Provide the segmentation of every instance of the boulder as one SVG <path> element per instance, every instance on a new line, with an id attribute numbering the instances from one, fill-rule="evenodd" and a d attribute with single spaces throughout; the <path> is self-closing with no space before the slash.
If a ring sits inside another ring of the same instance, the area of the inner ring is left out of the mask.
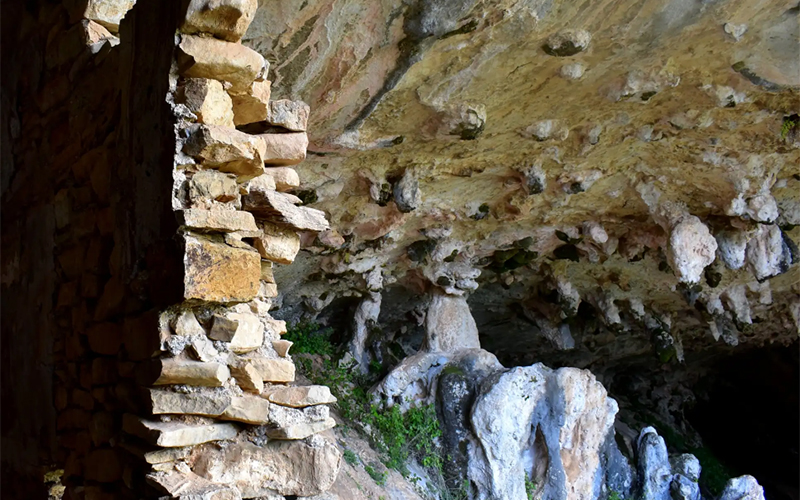
<path id="1" fill-rule="evenodd" d="M 601 496 L 602 483 L 596 479 L 605 477 L 603 457 L 608 456 L 607 446 L 614 446 L 613 427 L 617 406 L 590 371 L 571 368 L 552 370 L 541 364 L 526 367 L 520 367 L 490 375 L 484 380 L 474 403 L 470 419 L 475 441 L 469 445 L 468 477 L 476 487 L 478 499 L 501 498 L 525 498 L 525 480 L 532 479 L 544 498 L 567 498 L 579 500 L 593 500 Z"/>
<path id="2" fill-rule="evenodd" d="M 638 474 L 642 498 L 657 500 L 670 500 L 670 487 L 672 479 L 671 467 L 665 442 L 652 427 L 645 427 L 640 433 L 637 445 L 637 458 Z"/>
<path id="3" fill-rule="evenodd" d="M 285 99 L 271 101 L 269 104 L 269 112 L 266 120 L 272 125 L 281 127 L 294 132 L 305 132 L 307 129 L 307 124 L 310 108 L 307 104 L 301 101 L 293 101 Z"/>
<path id="4" fill-rule="evenodd" d="M 198 453 L 194 468 L 194 472 L 215 483 L 236 487 L 246 499 L 269 494 L 273 491 L 285 496 L 294 495 L 303 497 L 318 494 L 328 489 L 333 485 L 341 466 L 342 453 L 333 440 L 317 434 L 304 440 L 285 441 L 281 440 L 271 441 L 264 446 L 258 446 L 248 441 L 243 441 L 224 447 L 205 447 Z"/>
<path id="5" fill-rule="evenodd" d="M 261 269 L 261 260 L 257 252 L 232 247 L 208 238 L 187 234 L 185 238 L 184 277 L 184 298 L 218 302 L 246 302 L 252 300 L 258 292 Z"/>
<path id="6" fill-rule="evenodd" d="M 259 137 L 246 134 L 235 129 L 213 125 L 200 124 L 190 128 L 191 134 L 184 146 L 184 151 L 202 162 L 204 167 L 217 169 L 222 172 L 229 172 L 245 178 L 258 176 L 264 172 L 263 161 L 265 150 L 263 141 Z"/>
<path id="7" fill-rule="evenodd" d="M 253 213 L 256 217 L 269 220 L 273 224 L 284 226 L 295 230 L 322 231 L 330 228 L 324 212 L 312 208 L 295 206 L 293 198 L 287 194 L 274 191 L 263 191 L 250 189 L 250 193 L 243 197 L 243 209 Z"/>
<path id="8" fill-rule="evenodd" d="M 308 139 L 305 132 L 297 132 L 293 133 L 267 134 L 258 135 L 264 140 L 266 147 L 266 152 L 264 157 L 264 161 L 267 165 L 280 166 L 294 165 L 302 162 L 305 158 L 308 145 Z"/>
<path id="9" fill-rule="evenodd" d="M 218 38 L 232 42 L 236 42 L 240 40 L 247 30 L 254 17 L 258 4 L 257 0 L 190 0 L 184 22 L 180 29 L 184 33 L 208 33 Z"/>
<path id="10" fill-rule="evenodd" d="M 318 385 L 313 385 L 309 386 L 297 386 L 293 387 L 279 386 L 275 386 L 267 387 L 261 396 L 278 405 L 296 408 L 300 408 L 317 405 L 337 403 L 337 399 L 331 394 L 329 387 Z"/>
<path id="11" fill-rule="evenodd" d="M 226 42 L 212 38 L 187 35 L 183 35 L 179 44 L 177 58 L 180 73 L 185 77 L 206 78 L 231 83 L 230 93 L 244 93 L 256 79 L 265 74 L 268 66 L 262 56 L 257 52 L 241 44 Z"/>
<path id="12" fill-rule="evenodd" d="M 235 125 L 243 125 L 266 121 L 268 114 L 269 102 L 271 91 L 271 82 L 266 80 L 264 81 L 256 81 L 252 83 L 245 93 L 233 94 L 231 97 L 233 105 L 233 120 Z"/>
<path id="13" fill-rule="evenodd" d="M 728 480 L 725 487 L 720 495 L 718 500 L 765 500 L 763 489 L 755 478 L 749 475 L 745 475 Z"/>
<path id="14" fill-rule="evenodd" d="M 234 112 L 232 100 L 225 90 L 221 82 L 212 79 L 202 78 L 188 78 L 178 90 L 175 101 L 184 105 L 197 116 L 198 122 L 206 124 L 234 128 Z"/>
<path id="15" fill-rule="evenodd" d="M 431 295 L 431 301 L 426 314 L 426 350 L 433 351 L 454 352 L 460 349 L 480 348 L 477 327 L 471 313 L 465 296 L 452 296 L 436 291 Z"/>
<path id="16" fill-rule="evenodd" d="M 123 431 L 157 446 L 169 448 L 195 445 L 211 441 L 231 439 L 237 436 L 237 429 L 233 424 L 223 423 L 218 423 L 206 425 L 193 425 L 177 422 L 159 422 L 145 420 L 130 414 L 126 414 L 123 419 Z"/>

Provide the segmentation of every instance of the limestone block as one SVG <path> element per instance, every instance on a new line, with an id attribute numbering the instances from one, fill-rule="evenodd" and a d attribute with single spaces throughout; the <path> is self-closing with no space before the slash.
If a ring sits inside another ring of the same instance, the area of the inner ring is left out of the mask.
<path id="1" fill-rule="evenodd" d="M 238 193 L 238 187 L 235 176 L 214 170 L 204 170 L 194 174 L 189 182 L 189 196 L 194 205 L 198 205 L 203 206 L 206 201 L 212 200 L 224 203 L 236 200 Z"/>
<path id="2" fill-rule="evenodd" d="M 268 260 L 261 260 L 261 281 L 274 284 L 275 283 L 273 271 L 273 263 Z"/>
<path id="3" fill-rule="evenodd" d="M 235 362 L 230 364 L 229 363 L 229 368 L 239 387 L 246 391 L 258 394 L 262 392 L 264 385 L 259 373 L 253 365 L 247 362 Z"/>
<path id="4" fill-rule="evenodd" d="M 671 229 L 667 251 L 667 256 L 669 263 L 680 281 L 684 283 L 696 283 L 700 281 L 704 268 L 714 261 L 717 248 L 717 243 L 707 227 L 697 216 L 687 215 Z"/>
<path id="5" fill-rule="evenodd" d="M 262 281 L 260 284 L 258 297 L 264 299 L 268 299 L 273 298 L 278 296 L 278 290 L 276 284 L 267 283 Z"/>
<path id="6" fill-rule="evenodd" d="M 180 500 L 241 500 L 242 496 L 238 489 L 231 487 L 213 483 L 190 472 L 186 473 L 175 471 L 152 472 L 146 476 L 148 482 L 157 488 Z"/>
<path id="7" fill-rule="evenodd" d="M 308 143 L 308 139 L 305 132 L 292 132 L 294 133 L 272 134 L 260 134 L 259 136 L 264 140 L 266 147 L 266 151 L 264 157 L 264 162 L 268 165 L 281 166 L 297 164 L 305 160 Z"/>
<path id="8" fill-rule="evenodd" d="M 87 335 L 90 349 L 96 353 L 106 355 L 115 355 L 119 352 L 122 342 L 122 329 L 118 324 L 106 322 L 93 325 L 87 331 Z"/>
<path id="9" fill-rule="evenodd" d="M 256 217 L 269 220 L 271 223 L 292 228 L 298 230 L 323 231 L 330 228 L 324 212 L 312 208 L 295 206 L 291 195 L 274 191 L 257 191 L 251 189 L 248 195 L 243 197 L 243 209 L 253 213 Z"/>
<path id="10" fill-rule="evenodd" d="M 269 101 L 271 93 L 271 82 L 267 80 L 253 82 L 245 93 L 237 94 L 233 94 L 231 97 L 233 105 L 234 121 L 235 125 L 242 125 L 259 122 L 267 120 L 269 109 Z"/>
<path id="11" fill-rule="evenodd" d="M 238 434 L 235 425 L 224 423 L 218 423 L 206 425 L 191 425 L 178 422 L 161 422 L 145 420 L 131 414 L 126 414 L 123 419 L 123 431 L 146 441 L 151 444 L 163 447 L 176 447 L 189 446 L 217 440 L 232 439 Z"/>
<path id="12" fill-rule="evenodd" d="M 245 211 L 229 210 L 221 210 L 187 209 L 189 210 L 178 211 L 177 213 L 180 224 L 193 229 L 212 230 L 227 232 L 244 231 L 258 231 L 254 217 L 251 213 Z"/>
<path id="13" fill-rule="evenodd" d="M 197 299 L 218 302 L 246 302 L 255 297 L 258 292 L 261 265 L 258 253 L 232 247 L 209 239 L 186 235 L 184 264 L 185 268 L 184 283 L 184 298 L 189 299 Z"/>
<path id="14" fill-rule="evenodd" d="M 202 337 L 194 337 L 189 345 L 191 351 L 199 361 L 208 362 L 214 361 L 218 358 L 219 354 L 212 342 L 204 336 Z"/>
<path id="15" fill-rule="evenodd" d="M 341 466 L 342 453 L 339 448 L 333 441 L 318 435 L 304 441 L 273 441 L 264 446 L 258 446 L 247 441 L 238 442 L 224 448 L 209 449 L 199 457 L 194 467 L 194 472 L 213 482 L 234 486 L 242 492 L 243 497 L 249 498 L 264 495 L 273 490 L 282 495 L 312 496 L 327 490 L 333 485 Z M 234 462 L 237 467 L 229 467 Z"/>
<path id="16" fill-rule="evenodd" d="M 290 229 L 280 227 L 265 223 L 262 225 L 263 235 L 254 239 L 254 245 L 261 257 L 270 261 L 285 264 L 291 264 L 299 251 L 300 247 L 300 239 L 297 233 Z"/>
<path id="17" fill-rule="evenodd" d="M 219 40 L 213 38 L 184 35 L 178 47 L 178 58 L 179 70 L 183 76 L 190 77 L 208 78 L 231 83 L 231 93 L 245 93 L 254 80 L 266 72 L 267 64 L 259 53 L 243 45 Z"/>
<path id="18" fill-rule="evenodd" d="M 431 301 L 426 316 L 426 349 L 435 352 L 439 351 L 450 352 L 465 348 L 480 348 L 477 327 L 470 311 L 465 296 L 451 296 L 436 292 L 432 294 Z"/>
<path id="19" fill-rule="evenodd" d="M 137 441 L 125 440 L 120 443 L 121 447 L 133 455 L 143 460 L 149 464 L 157 464 L 179 460 L 186 458 L 190 455 L 192 448 L 188 447 L 184 448 L 180 447 L 174 448 L 154 448 L 148 445 L 143 445 Z"/>
<path id="20" fill-rule="evenodd" d="M 293 342 L 282 339 L 272 341 L 273 347 L 280 357 L 287 357 L 289 350 L 293 344 Z"/>
<path id="21" fill-rule="evenodd" d="M 167 358 L 157 361 L 160 368 L 160 373 L 153 385 L 184 384 L 198 386 L 221 387 L 230 377 L 230 372 L 226 365 L 218 363 L 208 363 L 172 358 Z"/>
<path id="22" fill-rule="evenodd" d="M 235 421 L 258 425 L 269 423 L 270 405 L 268 401 L 258 396 L 252 395 L 244 395 L 237 397 L 233 397 L 230 404 L 221 416 L 222 419 Z"/>
<path id="23" fill-rule="evenodd" d="M 294 132 L 305 132 L 307 129 L 307 124 L 310 108 L 307 104 L 301 101 L 294 101 L 283 99 L 281 100 L 271 101 L 269 104 L 269 114 L 267 121 L 273 125 L 282 127 Z"/>
<path id="24" fill-rule="evenodd" d="M 214 322 L 209 337 L 215 340 L 229 342 L 229 346 L 230 350 L 236 353 L 246 353 L 261 347 L 264 337 L 264 328 L 257 316 L 249 313 L 228 313 L 224 316 L 218 315 L 214 315 Z"/>
<path id="25" fill-rule="evenodd" d="M 283 406 L 299 408 L 323 404 L 331 404 L 338 401 L 331 393 L 329 387 L 320 385 L 313 385 L 311 386 L 297 386 L 293 387 L 279 386 L 272 386 L 265 389 L 263 396 L 268 398 L 270 402 Z"/>
<path id="26" fill-rule="evenodd" d="M 300 186 L 300 179 L 295 169 L 288 167 L 271 167 L 265 169 L 265 174 L 273 178 L 276 190 L 281 192 L 290 191 Z"/>
<path id="27" fill-rule="evenodd" d="M 333 418 L 329 418 L 321 422 L 298 423 L 282 427 L 271 427 L 266 430 L 267 436 L 273 439 L 296 440 L 304 439 L 310 436 L 335 427 L 336 423 Z"/>
<path id="28" fill-rule="evenodd" d="M 231 42 L 237 42 L 242 38 L 253 19 L 258 5 L 257 0 L 191 0 L 186 13 L 186 18 L 181 28 L 183 33 L 207 33 Z"/>
<path id="29" fill-rule="evenodd" d="M 137 0 L 88 0 L 83 16 L 102 25 L 112 32 L 117 33 L 119 30 L 119 23 L 124 18 L 127 13 L 135 4 Z"/>
<path id="30" fill-rule="evenodd" d="M 87 455 L 84 474 L 85 473 L 86 479 L 106 483 L 117 481 L 122 478 L 122 464 L 118 452 L 113 449 L 108 448 L 104 449 L 95 449 Z"/>
<path id="31" fill-rule="evenodd" d="M 227 392 L 215 391 L 200 391 L 186 394 L 157 389 L 148 389 L 148 403 L 152 414 L 185 414 L 215 416 L 222 414 L 231 402 L 231 397 Z"/>
<path id="32" fill-rule="evenodd" d="M 286 334 L 287 330 L 286 321 L 282 320 L 276 320 L 268 317 L 265 321 L 268 330 L 272 335 L 277 336 L 281 336 Z"/>
<path id="33" fill-rule="evenodd" d="M 177 97 L 177 102 L 183 104 L 196 115 L 199 122 L 211 125 L 216 125 L 234 128 L 234 113 L 232 100 L 225 90 L 221 82 L 212 79 L 202 78 L 190 78 L 185 81 L 184 85 L 178 88 Z"/>
<path id="34" fill-rule="evenodd" d="M 285 359 L 268 359 L 261 357 L 246 358 L 259 373 L 263 381 L 281 383 L 293 382 L 295 378 L 295 367 L 292 361 Z"/>
<path id="35" fill-rule="evenodd" d="M 204 124 L 191 127 L 191 135 L 184 146 L 184 152 L 202 161 L 204 167 L 215 168 L 222 172 L 234 173 L 238 176 L 256 177 L 264 172 L 263 159 L 266 153 L 265 144 L 259 136 L 252 136 L 230 128 Z"/>
<path id="36" fill-rule="evenodd" d="M 180 336 L 190 336 L 205 335 L 205 329 L 200 324 L 193 312 L 190 310 L 184 310 L 176 317 L 172 326 L 175 333 Z"/>

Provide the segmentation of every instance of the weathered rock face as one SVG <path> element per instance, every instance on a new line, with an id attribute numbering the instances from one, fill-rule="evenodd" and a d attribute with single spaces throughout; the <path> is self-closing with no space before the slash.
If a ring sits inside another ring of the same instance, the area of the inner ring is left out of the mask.
<path id="1" fill-rule="evenodd" d="M 304 307 L 317 312 L 342 295 L 363 295 L 366 272 L 379 269 L 386 288 L 404 287 L 412 295 L 438 287 L 450 295 L 465 292 L 487 348 L 507 357 L 535 351 L 588 350 L 583 313 L 591 310 L 606 328 L 634 332 L 648 345 L 656 324 L 668 324 L 667 332 L 685 351 L 713 346 L 724 329 L 744 343 L 789 338 L 790 298 L 797 294 L 798 273 L 787 250 L 800 236 L 794 225 L 798 203 L 798 135 L 783 119 L 797 112 L 800 67 L 788 47 L 796 37 L 796 12 L 777 4 L 755 7 L 739 3 L 709 6 L 631 2 L 614 8 L 505 1 L 483 4 L 472 2 L 402 4 L 352 1 L 345 6 L 318 1 L 276 12 L 263 5 L 242 41 L 272 62 L 273 95 L 310 104 L 309 159 L 302 165 L 303 183 L 295 192 L 327 213 L 333 229 L 345 239 L 333 246 L 309 239 L 303 245 L 321 258 L 305 260 L 290 272 L 293 284 L 285 296 L 304 297 Z M 709 324 L 730 323 L 735 311 L 714 297 L 732 287 L 766 280 L 772 293 L 770 304 L 748 291 L 745 298 L 761 328 L 746 336 Z M 419 301 L 402 309 L 382 314 L 383 329 L 393 329 Z M 575 308 L 564 307 L 563 284 L 568 285 Z M 738 234 L 735 245 L 722 242 L 728 234 Z M 291 318 L 297 299 L 282 314 Z"/>

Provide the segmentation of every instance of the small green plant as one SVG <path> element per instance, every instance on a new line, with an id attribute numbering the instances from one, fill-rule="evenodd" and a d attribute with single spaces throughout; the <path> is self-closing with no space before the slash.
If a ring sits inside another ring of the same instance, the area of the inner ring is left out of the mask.
<path id="1" fill-rule="evenodd" d="M 333 332 L 332 328 L 322 328 L 317 323 L 311 322 L 299 322 L 288 328 L 286 334 L 282 337 L 293 342 L 292 350 L 292 354 L 307 354 L 332 355 L 335 350 L 330 338 Z"/>
<path id="2" fill-rule="evenodd" d="M 352 451 L 348 449 L 344 449 L 343 456 L 345 460 L 349 465 L 353 466 L 358 463 L 359 459 L 357 455 Z"/>
<path id="3" fill-rule="evenodd" d="M 365 465 L 365 470 L 369 476 L 373 479 L 378 486 L 383 486 L 385 485 L 388 474 L 387 472 L 379 472 L 375 470 L 375 468 L 370 465 Z"/>
<path id="4" fill-rule="evenodd" d="M 800 128 L 800 117 L 797 113 L 789 116 L 784 116 L 781 129 L 781 138 L 785 139 L 791 132 Z"/>
<path id="5" fill-rule="evenodd" d="M 611 491 L 608 497 L 608 500 L 623 500 L 622 496 L 616 491 Z"/>
<path id="6" fill-rule="evenodd" d="M 534 481 L 530 479 L 526 478 L 525 480 L 525 484 L 526 494 L 528 500 L 533 500 L 533 498 L 535 491 L 537 487 L 537 483 Z"/>

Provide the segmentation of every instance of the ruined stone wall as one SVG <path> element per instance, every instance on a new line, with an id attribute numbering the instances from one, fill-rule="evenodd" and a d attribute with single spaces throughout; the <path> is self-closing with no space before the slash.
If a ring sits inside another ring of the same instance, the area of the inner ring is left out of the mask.
<path id="1" fill-rule="evenodd" d="M 235 498 L 278 495 L 312 495 L 330 486 L 338 471 L 341 453 L 330 439 L 317 434 L 333 426 L 326 404 L 336 401 L 324 386 L 290 387 L 295 373 L 283 322 L 269 318 L 270 299 L 278 293 L 271 266 L 291 263 L 300 247 L 300 233 L 328 229 L 323 212 L 296 206 L 299 200 L 284 192 L 300 184 L 291 166 L 305 158 L 308 107 L 300 102 L 269 100 L 268 64 L 256 53 L 237 43 L 255 12 L 256 2 L 167 2 L 140 0 L 135 7 L 130 1 L 44 3 L 3 11 L 3 364 L 3 489 L 22 499 L 45 496 L 44 473 L 64 469 L 51 494 L 86 499 L 162 497 Z"/>

